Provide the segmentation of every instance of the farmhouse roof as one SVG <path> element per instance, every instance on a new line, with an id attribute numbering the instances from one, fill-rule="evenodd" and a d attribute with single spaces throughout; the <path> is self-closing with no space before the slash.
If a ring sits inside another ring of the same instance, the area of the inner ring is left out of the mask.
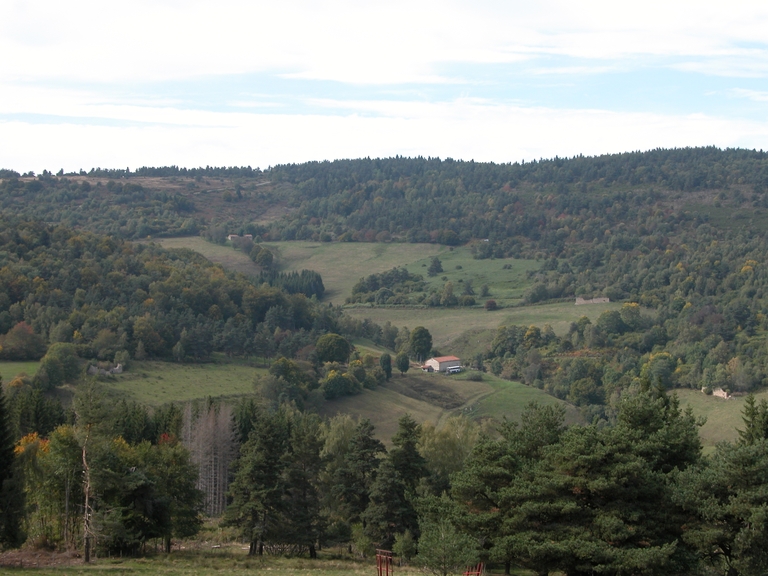
<path id="1" fill-rule="evenodd" d="M 443 356 L 441 357 L 436 357 L 432 359 L 435 360 L 439 362 L 458 361 L 461 359 L 455 356 Z"/>

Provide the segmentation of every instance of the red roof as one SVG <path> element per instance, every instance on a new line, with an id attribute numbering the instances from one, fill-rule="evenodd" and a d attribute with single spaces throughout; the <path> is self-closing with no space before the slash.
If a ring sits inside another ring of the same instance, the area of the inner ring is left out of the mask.
<path id="1" fill-rule="evenodd" d="M 438 361 L 439 363 L 453 361 L 460 361 L 460 358 L 453 356 L 444 356 L 440 357 L 436 357 L 431 359 Z"/>

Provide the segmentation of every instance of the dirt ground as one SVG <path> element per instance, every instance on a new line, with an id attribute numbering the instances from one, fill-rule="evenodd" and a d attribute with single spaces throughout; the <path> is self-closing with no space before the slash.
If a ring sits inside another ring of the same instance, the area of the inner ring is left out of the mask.
<path id="1" fill-rule="evenodd" d="M 59 552 L 43 550 L 37 550 L 30 548 L 23 548 L 16 550 L 11 550 L 0 554 L 0 567 L 28 568 L 47 567 L 61 567 L 82 564 L 83 560 L 77 552 Z"/>

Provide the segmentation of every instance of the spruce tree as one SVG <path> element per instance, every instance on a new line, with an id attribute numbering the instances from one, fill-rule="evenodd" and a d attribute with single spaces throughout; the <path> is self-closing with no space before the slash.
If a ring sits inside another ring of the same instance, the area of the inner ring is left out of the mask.
<path id="1" fill-rule="evenodd" d="M 23 508 L 23 495 L 19 469 L 16 465 L 14 454 L 14 443 L 10 428 L 10 417 L 2 386 L 2 381 L 0 378 L 0 547 L 7 546 L 19 546 L 23 540 L 23 536 L 21 532 L 21 520 Z"/>

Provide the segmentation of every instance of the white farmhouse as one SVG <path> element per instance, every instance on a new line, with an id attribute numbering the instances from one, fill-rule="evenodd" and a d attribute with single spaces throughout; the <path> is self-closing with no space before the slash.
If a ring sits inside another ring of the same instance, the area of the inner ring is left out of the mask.
<path id="1" fill-rule="evenodd" d="M 461 368 L 461 362 L 459 358 L 454 356 L 444 356 L 442 357 L 437 357 L 431 358 L 425 362 L 425 364 L 421 367 L 424 372 L 446 372 L 452 368 Z"/>

